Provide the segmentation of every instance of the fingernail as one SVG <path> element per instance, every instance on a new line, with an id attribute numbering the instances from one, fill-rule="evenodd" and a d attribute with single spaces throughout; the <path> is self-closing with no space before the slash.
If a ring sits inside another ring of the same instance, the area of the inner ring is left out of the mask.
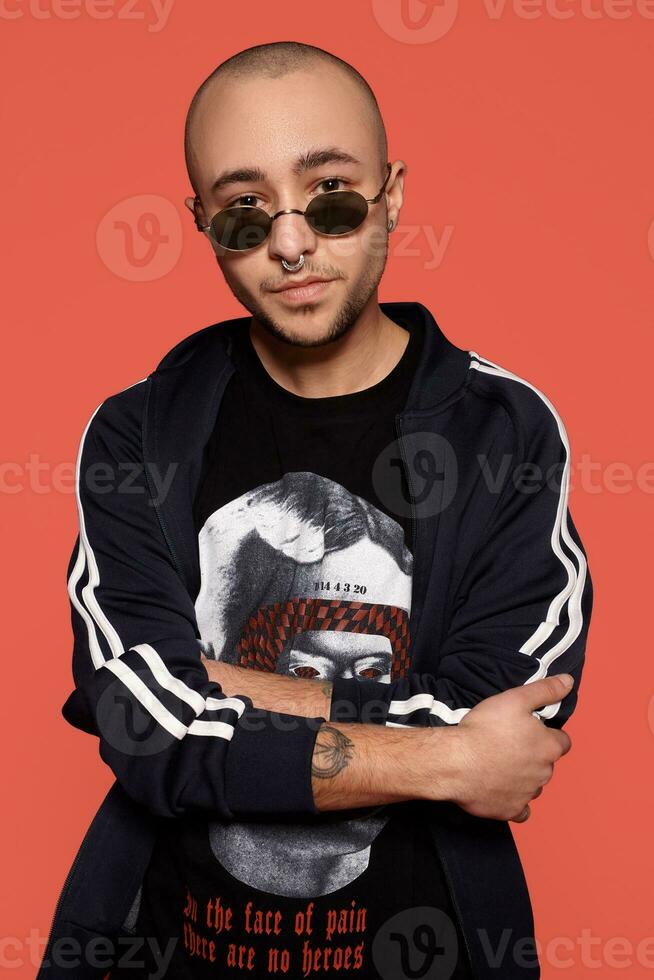
<path id="1" fill-rule="evenodd" d="M 559 676 L 560 678 L 566 686 L 571 686 L 574 682 L 574 678 L 572 675 L 565 673 L 567 674 L 560 674 Z"/>

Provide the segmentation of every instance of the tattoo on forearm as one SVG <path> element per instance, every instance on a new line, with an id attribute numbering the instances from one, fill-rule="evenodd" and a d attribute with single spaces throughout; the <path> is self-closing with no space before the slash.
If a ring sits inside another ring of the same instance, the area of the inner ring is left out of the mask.
<path id="1" fill-rule="evenodd" d="M 345 768 L 353 755 L 354 747 L 352 741 L 338 729 L 325 723 L 320 729 L 316 739 L 312 762 L 312 775 L 318 778 L 332 778 Z"/>

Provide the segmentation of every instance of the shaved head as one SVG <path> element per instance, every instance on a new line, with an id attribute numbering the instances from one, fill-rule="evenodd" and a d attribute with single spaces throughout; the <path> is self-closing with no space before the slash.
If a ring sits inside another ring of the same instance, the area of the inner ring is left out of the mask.
<path id="1" fill-rule="evenodd" d="M 294 41 L 279 41 L 250 47 L 232 56 L 217 66 L 198 88 L 190 104 L 185 123 L 184 146 L 186 165 L 192 187 L 197 194 L 199 183 L 197 176 L 198 164 L 202 151 L 195 137 L 195 120 L 200 106 L 204 99 L 221 81 L 260 78 L 278 79 L 294 72 L 309 71 L 315 65 L 329 66 L 347 76 L 357 88 L 358 93 L 362 95 L 368 118 L 364 122 L 373 132 L 377 147 L 380 174 L 384 174 L 388 153 L 386 130 L 376 98 L 368 83 L 358 71 L 347 62 L 319 47 Z"/>
<path id="2" fill-rule="evenodd" d="M 386 133 L 375 94 L 357 70 L 337 56 L 310 44 L 282 41 L 247 48 L 220 64 L 197 89 L 188 110 L 185 128 L 186 165 L 195 196 L 184 199 L 197 227 L 206 237 L 232 295 L 251 313 L 253 326 L 266 341 L 298 348 L 322 347 L 343 340 L 356 324 L 377 317 L 377 287 L 387 259 L 389 233 L 396 224 L 403 197 L 404 161 L 389 162 Z M 323 233 L 303 217 L 310 202 L 332 191 L 351 191 L 365 200 L 367 212 L 362 222 L 343 235 Z M 237 250 L 222 246 L 212 233 L 212 218 L 225 210 L 250 207 L 264 211 L 271 220 L 265 238 L 250 249 Z M 302 271 L 292 291 L 286 284 L 289 271 Z M 388 321 L 387 330 L 403 332 Z M 302 256 L 302 266 L 290 270 Z"/>

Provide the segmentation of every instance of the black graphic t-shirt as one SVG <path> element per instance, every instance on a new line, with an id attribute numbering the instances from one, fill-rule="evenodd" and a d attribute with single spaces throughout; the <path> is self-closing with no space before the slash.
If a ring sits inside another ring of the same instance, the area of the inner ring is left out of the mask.
<path id="1" fill-rule="evenodd" d="M 385 506 L 374 463 L 396 438 L 395 417 L 404 407 L 422 344 L 422 321 L 400 322 L 410 334 L 406 348 L 395 368 L 378 384 L 342 397 L 304 398 L 287 391 L 268 375 L 252 344 L 248 330 L 235 330 L 232 358 L 237 368 L 223 395 L 216 425 L 205 451 L 204 467 L 194 507 L 200 554 L 201 586 L 195 604 L 204 655 L 244 667 L 305 678 L 359 677 L 387 681 L 404 676 L 412 668 L 409 625 L 413 561 L 410 520 Z M 439 859 L 425 819 L 425 803 L 413 802 L 327 813 L 304 820 L 281 818 L 225 821 L 196 816 L 167 822 L 159 835 L 141 890 L 136 932 L 174 950 L 165 976 L 181 980 L 210 977 L 343 977 L 440 980 L 470 977 L 462 939 Z"/>

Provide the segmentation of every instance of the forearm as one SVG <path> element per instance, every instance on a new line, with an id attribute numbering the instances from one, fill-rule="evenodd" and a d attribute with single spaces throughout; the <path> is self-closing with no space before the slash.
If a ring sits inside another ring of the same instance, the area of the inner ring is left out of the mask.
<path id="1" fill-rule="evenodd" d="M 451 728 L 394 728 L 356 723 L 347 724 L 326 722 L 320 728 L 315 742 L 312 763 L 312 788 L 315 805 L 320 810 L 336 810 L 371 806 L 416 799 L 453 800 L 456 794 L 457 776 L 460 765 L 457 759 L 457 731 Z"/>
<path id="2" fill-rule="evenodd" d="M 218 682 L 227 696 L 245 695 L 251 698 L 254 706 L 268 711 L 285 713 L 308 718 L 320 717 L 329 718 L 331 709 L 332 685 L 329 681 L 322 679 L 315 680 L 298 678 L 242 667 L 203 657 L 202 662 L 206 669 L 210 680 Z"/>

